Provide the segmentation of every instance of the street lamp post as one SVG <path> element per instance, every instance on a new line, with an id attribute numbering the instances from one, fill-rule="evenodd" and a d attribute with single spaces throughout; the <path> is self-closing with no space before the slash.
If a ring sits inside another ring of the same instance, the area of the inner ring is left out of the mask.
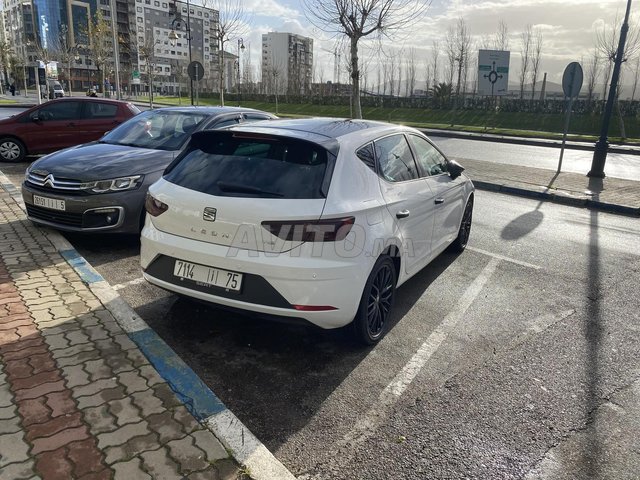
<path id="1" fill-rule="evenodd" d="M 243 52 L 245 48 L 242 36 L 237 40 L 238 46 L 237 50 L 238 54 L 238 58 L 237 63 L 238 61 L 237 72 L 237 85 L 238 97 L 238 101 L 240 101 L 241 89 L 241 52 Z"/>
<path id="2" fill-rule="evenodd" d="M 188 44 L 188 48 L 189 64 L 193 63 L 192 62 L 192 52 L 191 43 L 192 39 L 190 25 L 190 7 L 189 0 L 187 0 L 187 19 L 185 22 L 182 17 L 177 15 L 171 22 L 171 30 L 168 37 L 172 46 L 175 46 L 178 38 L 175 28 L 177 23 L 179 27 L 179 25 L 182 20 L 185 24 L 185 29 L 187 37 Z M 194 98 L 193 79 L 190 78 L 190 89 L 191 105 L 194 105 Z"/>
<path id="3" fill-rule="evenodd" d="M 631 0 L 628 0 L 626 10 L 624 21 L 621 27 L 619 42 L 615 59 L 607 101 L 604 112 L 600 136 L 595 146 L 591 169 L 586 176 L 600 179 L 605 177 L 604 168 L 609 144 L 607 139 L 610 120 L 618 88 L 621 66 L 622 65 L 627 34 L 629 28 L 628 23 L 631 5 Z"/>

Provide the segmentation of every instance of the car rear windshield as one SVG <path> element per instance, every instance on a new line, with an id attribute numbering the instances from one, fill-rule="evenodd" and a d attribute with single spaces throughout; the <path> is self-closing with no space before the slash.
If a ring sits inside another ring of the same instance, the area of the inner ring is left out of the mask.
<path id="1" fill-rule="evenodd" d="M 309 142 L 278 137 L 259 137 L 235 136 L 229 132 L 206 132 L 193 137 L 192 142 L 182 158 L 168 168 L 164 178 L 168 181 L 186 188 L 211 195 L 224 196 L 267 198 L 310 199 L 325 198 L 329 182 L 324 178 L 328 172 L 328 153 L 324 148 Z"/>
<path id="2" fill-rule="evenodd" d="M 192 133 L 208 115 L 196 112 L 164 111 L 157 110 L 144 112 L 130 119 L 103 137 L 100 142 L 105 143 L 143 148 L 165 150 L 177 150 L 181 148 Z"/>

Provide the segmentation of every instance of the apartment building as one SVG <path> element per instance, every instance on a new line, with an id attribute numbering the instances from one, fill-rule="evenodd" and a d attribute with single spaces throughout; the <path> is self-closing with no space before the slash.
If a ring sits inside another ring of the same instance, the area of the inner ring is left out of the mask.
<path id="1" fill-rule="evenodd" d="M 262 54 L 261 58 L 262 70 L 262 83 L 265 93 L 272 93 L 298 95 L 308 94 L 311 88 L 313 65 L 313 39 L 292 33 L 270 32 L 262 35 Z"/>
<path id="2" fill-rule="evenodd" d="M 67 47 L 74 50 L 71 56 L 71 85 L 74 90 L 97 84 L 100 76 L 91 51 L 92 39 L 88 34 L 90 22 L 100 10 L 105 21 L 111 24 L 111 2 L 115 2 L 121 84 L 125 90 L 148 91 L 150 69 L 156 91 L 174 92 L 180 84 L 184 92 L 189 82 L 185 71 L 190 59 L 200 61 L 205 68 L 205 77 L 201 83 L 207 88 L 217 84 L 217 40 L 218 12 L 186 1 L 166 0 L 3 0 L 2 5 L 2 36 L 10 47 L 17 62 L 28 67 L 28 84 L 35 84 L 35 67 L 45 48 L 51 55 L 50 60 L 55 61 L 55 46 L 59 44 L 59 37 L 67 32 Z M 107 80 L 114 82 L 114 54 L 101 67 Z M 59 71 L 63 81 L 67 82 L 68 70 L 66 66 Z M 177 39 L 172 43 L 169 38 L 169 34 L 174 29 Z M 110 38 L 107 42 L 110 52 L 116 52 Z"/>

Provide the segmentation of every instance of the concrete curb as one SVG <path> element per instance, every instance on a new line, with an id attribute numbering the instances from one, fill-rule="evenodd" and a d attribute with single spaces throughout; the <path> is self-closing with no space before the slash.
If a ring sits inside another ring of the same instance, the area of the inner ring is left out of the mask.
<path id="1" fill-rule="evenodd" d="M 150 362 L 192 414 L 215 435 L 238 463 L 248 468 L 250 476 L 255 480 L 295 480 L 295 476 L 284 467 L 273 455 L 203 382 L 196 374 L 146 323 L 109 284 L 74 248 L 61 234 L 56 231 L 39 227 L 59 253 L 78 274 L 82 280 L 100 301 L 112 314 L 121 327 L 144 354 Z M 27 212 L 20 192 L 0 170 L 0 187 L 6 190 L 25 212 Z"/>
<path id="2" fill-rule="evenodd" d="M 623 215 L 636 217 L 640 216 L 640 207 L 632 207 L 605 202 L 579 197 L 574 197 L 562 192 L 547 191 L 538 191 L 504 185 L 496 183 L 477 180 L 472 180 L 474 185 L 477 189 L 507 194 L 544 201 L 548 201 L 559 204 L 585 208 Z"/>

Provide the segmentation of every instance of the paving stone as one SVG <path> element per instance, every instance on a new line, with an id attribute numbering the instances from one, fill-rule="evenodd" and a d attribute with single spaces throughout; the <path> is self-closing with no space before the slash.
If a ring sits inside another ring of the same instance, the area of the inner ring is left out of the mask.
<path id="1" fill-rule="evenodd" d="M 25 441 L 23 432 L 21 431 L 16 433 L 4 435 L 2 437 L 2 445 L 3 443 L 2 454 L 0 457 L 0 468 L 12 463 L 23 462 L 29 460 L 29 446 Z"/>
<path id="2" fill-rule="evenodd" d="M 90 343 L 90 338 L 81 330 L 76 330 L 66 333 L 65 335 L 71 345 L 81 344 L 86 343 Z"/>
<path id="3" fill-rule="evenodd" d="M 64 391 L 52 393 L 46 396 L 46 405 L 51 411 L 51 417 L 56 417 L 74 412 L 75 410 L 75 403 L 73 399 L 71 390 L 65 389 Z"/>
<path id="4" fill-rule="evenodd" d="M 117 387 L 101 391 L 93 395 L 81 397 L 77 399 L 77 404 L 79 409 L 83 410 L 87 408 L 98 406 L 108 402 L 112 400 L 124 398 L 125 394 L 124 387 L 119 384 Z"/>
<path id="5" fill-rule="evenodd" d="M 135 405 L 140 409 L 142 417 L 147 417 L 155 413 L 162 413 L 164 409 L 161 399 L 155 396 L 153 390 L 149 389 L 145 391 L 132 394 L 131 397 Z"/>
<path id="6" fill-rule="evenodd" d="M 250 480 L 249 475 L 246 475 L 240 471 L 234 459 L 228 458 L 229 459 L 220 460 L 215 463 L 215 469 L 217 473 L 217 477 L 209 477 L 212 478 L 216 478 L 220 480 Z M 193 480 L 190 475 L 187 479 Z"/>
<path id="7" fill-rule="evenodd" d="M 30 459 L 26 461 L 18 463 L 13 463 L 2 468 L 0 468 L 0 479 L 15 480 L 24 480 L 37 478 L 35 472 L 35 462 Z"/>
<path id="8" fill-rule="evenodd" d="M 122 426 L 131 423 L 136 423 L 140 421 L 142 417 L 141 418 L 140 410 L 133 404 L 133 400 L 130 396 L 120 400 L 114 400 L 107 405 L 108 410 L 117 420 L 117 425 Z"/>
<path id="9" fill-rule="evenodd" d="M 79 353 L 93 350 L 94 348 L 93 344 L 86 343 L 88 344 L 83 344 L 70 346 L 66 348 L 58 349 L 51 352 L 53 357 L 57 360 L 66 357 L 75 357 Z"/>
<path id="10" fill-rule="evenodd" d="M 90 473 L 78 478 L 78 480 L 111 480 L 112 476 L 112 472 L 111 469 L 106 468 L 96 473 Z"/>
<path id="11" fill-rule="evenodd" d="M 56 382 L 46 383 L 33 388 L 21 390 L 17 391 L 15 397 L 16 401 L 20 402 L 26 399 L 30 399 L 37 398 L 41 396 L 46 395 L 53 392 L 59 392 L 65 390 L 64 381 L 60 380 Z"/>
<path id="12" fill-rule="evenodd" d="M 229 454 L 219 440 L 208 430 L 200 430 L 192 433 L 191 435 L 195 440 L 194 444 L 199 448 L 205 452 L 207 462 L 212 463 L 222 459 L 229 458 Z"/>
<path id="13" fill-rule="evenodd" d="M 98 323 L 97 319 L 91 319 L 95 320 L 96 324 L 91 326 L 83 324 L 84 330 L 90 341 L 104 340 L 109 338 L 109 331 L 105 329 L 102 325 Z M 86 319 L 89 320 L 89 318 Z"/>
<path id="14" fill-rule="evenodd" d="M 97 448 L 95 438 L 88 438 L 88 439 L 71 444 L 68 448 L 68 458 L 74 463 L 74 473 L 77 478 L 79 478 L 90 473 L 96 473 L 106 468 L 103 462 L 103 456 Z"/>
<path id="15" fill-rule="evenodd" d="M 180 466 L 169 457 L 165 449 L 161 448 L 162 449 L 143 453 L 141 456 L 144 462 L 145 469 L 151 474 L 154 479 L 161 479 L 166 480 L 181 479 L 184 477 L 180 472 Z"/>
<path id="16" fill-rule="evenodd" d="M 41 453 L 36 458 L 36 471 L 45 479 L 71 479 L 73 472 L 73 466 L 71 462 L 66 456 L 66 450 L 63 448 L 59 448 L 55 450 Z"/>
<path id="17" fill-rule="evenodd" d="M 113 340 L 116 344 L 120 345 L 121 349 L 123 350 L 138 349 L 134 342 L 130 339 L 126 333 L 122 333 L 113 336 Z"/>
<path id="18" fill-rule="evenodd" d="M 116 462 L 139 455 L 144 452 L 150 451 L 158 448 L 159 440 L 156 433 L 149 433 L 148 435 L 133 437 L 125 443 L 117 446 L 109 447 L 105 450 L 105 461 L 110 465 Z"/>
<path id="19" fill-rule="evenodd" d="M 165 443 L 172 440 L 184 437 L 186 433 L 183 428 L 183 425 L 175 420 L 172 416 L 172 412 L 168 410 L 161 413 L 152 415 L 146 418 L 150 429 L 158 433 L 161 442 Z"/>
<path id="20" fill-rule="evenodd" d="M 8 352 L 17 352 L 24 349 L 39 346 L 44 344 L 44 339 L 41 335 L 37 334 L 38 335 L 33 335 L 23 339 L 18 339 L 18 340 L 0 345 L 0 354 L 4 354 Z"/>
<path id="21" fill-rule="evenodd" d="M 84 370 L 88 373 L 90 380 L 93 381 L 105 378 L 110 378 L 115 376 L 113 370 L 106 364 L 102 358 L 85 362 L 83 365 Z"/>
<path id="22" fill-rule="evenodd" d="M 125 386 L 126 391 L 128 395 L 138 392 L 146 391 L 149 387 L 145 378 L 141 376 L 139 370 L 134 370 L 132 371 L 119 373 L 117 376 L 119 383 Z"/>
<path id="23" fill-rule="evenodd" d="M 44 384 L 56 382 L 62 380 L 59 370 L 55 369 L 35 374 L 25 378 L 12 378 L 12 389 L 16 392 L 21 390 L 34 388 Z M 32 372 L 32 368 L 29 365 L 29 367 Z"/>
<path id="24" fill-rule="evenodd" d="M 204 428 L 193 416 L 187 409 L 187 408 L 181 405 L 175 408 L 172 413 L 173 418 L 177 421 L 183 426 L 183 430 L 187 433 L 190 433 Z"/>
<path id="25" fill-rule="evenodd" d="M 145 365 L 149 365 L 149 361 L 140 350 L 136 348 L 137 349 L 131 349 L 126 352 L 127 357 L 137 369 Z"/>
<path id="26" fill-rule="evenodd" d="M 15 405 L 12 405 L 4 407 L 0 407 L 0 420 L 8 419 L 13 417 L 17 415 L 17 413 Z"/>
<path id="27" fill-rule="evenodd" d="M 104 404 L 99 406 L 83 409 L 85 422 L 90 425 L 89 426 L 91 433 L 95 435 L 101 433 L 112 432 L 118 428 L 117 422 L 117 418 L 109 412 L 107 404 Z"/>
<path id="28" fill-rule="evenodd" d="M 70 346 L 68 339 L 65 337 L 64 333 L 60 333 L 56 335 L 46 335 L 46 341 L 52 351 L 54 350 L 66 348 Z"/>
<path id="29" fill-rule="evenodd" d="M 62 368 L 67 366 L 83 364 L 88 361 L 99 359 L 101 358 L 101 351 L 95 349 L 91 350 L 83 351 L 74 356 L 57 359 L 56 363 Z"/>
<path id="30" fill-rule="evenodd" d="M 21 420 L 19 416 L 15 416 L 5 419 L 0 419 L 0 435 L 15 433 L 21 431 Z"/>
<path id="31" fill-rule="evenodd" d="M 171 456 L 180 466 L 181 472 L 186 475 L 192 472 L 202 470 L 208 467 L 209 465 L 206 460 L 205 452 L 194 445 L 194 438 L 190 436 L 186 436 L 186 437 L 166 443 Z"/>
<path id="32" fill-rule="evenodd" d="M 34 423 L 41 423 L 46 421 L 52 417 L 50 408 L 46 404 L 46 396 L 22 401 L 18 406 L 18 410 L 23 419 L 23 425 L 26 427 Z"/>
<path id="33" fill-rule="evenodd" d="M 105 379 L 98 380 L 89 384 L 73 388 L 73 393 L 75 398 L 78 399 L 84 396 L 90 396 L 100 392 L 100 391 L 114 388 L 118 386 L 117 378 L 109 378 Z"/>
<path id="34" fill-rule="evenodd" d="M 88 438 L 89 436 L 88 428 L 84 425 L 78 427 L 66 429 L 53 435 L 48 437 L 38 438 L 32 441 L 33 446 L 31 453 L 36 455 L 42 452 L 52 451 L 57 449 L 70 443 Z"/>
<path id="35" fill-rule="evenodd" d="M 140 373 L 146 380 L 147 386 L 151 387 L 157 384 L 165 383 L 165 380 L 161 377 L 153 366 L 149 365 L 145 365 L 139 368 Z"/>
<path id="36" fill-rule="evenodd" d="M 134 424 L 125 425 L 112 432 L 104 433 L 97 435 L 98 441 L 98 447 L 102 450 L 110 446 L 121 445 L 125 443 L 129 440 L 135 437 L 148 435 L 150 432 L 147 421 L 144 421 Z"/>
<path id="37" fill-rule="evenodd" d="M 144 480 L 148 479 L 157 480 L 152 477 L 142 469 L 142 459 L 135 457 L 128 461 L 118 463 L 110 466 L 115 471 L 113 480 Z"/>
<path id="38" fill-rule="evenodd" d="M 67 366 L 61 369 L 64 377 L 66 381 L 66 387 L 74 389 L 77 387 L 87 385 L 92 383 L 87 372 L 83 368 L 83 364 L 75 365 Z"/>
<path id="39" fill-rule="evenodd" d="M 81 412 L 77 411 L 74 413 L 56 417 L 48 420 L 43 423 L 33 424 L 29 425 L 26 429 L 25 440 L 32 442 L 36 439 L 43 437 L 49 437 L 62 431 L 69 428 L 76 428 L 83 425 Z"/>
<path id="40" fill-rule="evenodd" d="M 29 310 L 33 313 L 39 311 L 48 310 L 53 310 L 54 308 L 58 308 L 58 302 L 57 297 L 47 297 L 47 301 L 40 303 L 41 302 L 35 303 L 30 303 L 26 299 L 25 302 L 29 307 Z M 56 315 L 51 311 L 54 318 L 62 317 L 60 315 Z M 67 314 L 66 317 L 71 317 L 71 315 Z"/>
<path id="41" fill-rule="evenodd" d="M 163 407 L 166 409 L 173 409 L 181 404 L 169 386 L 165 383 L 159 384 L 152 387 L 155 396 L 159 398 L 162 402 Z"/>

